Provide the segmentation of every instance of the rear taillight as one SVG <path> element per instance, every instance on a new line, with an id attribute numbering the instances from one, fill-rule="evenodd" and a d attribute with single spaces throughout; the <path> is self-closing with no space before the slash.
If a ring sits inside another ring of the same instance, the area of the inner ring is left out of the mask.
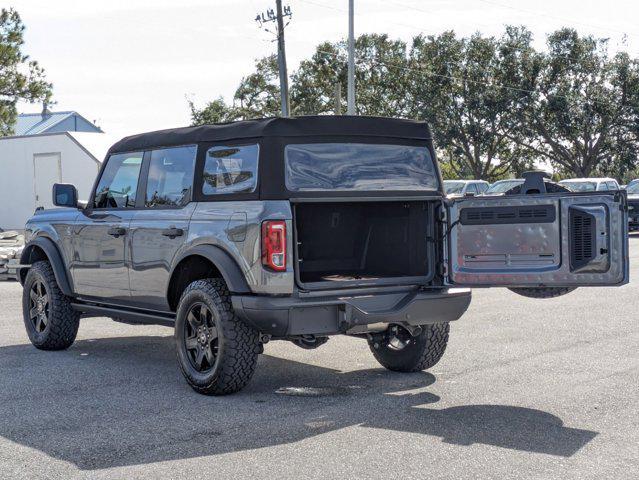
<path id="1" fill-rule="evenodd" d="M 286 271 L 286 221 L 278 220 L 276 221 L 264 221 L 262 224 L 262 264 L 269 269 L 276 271 Z"/>

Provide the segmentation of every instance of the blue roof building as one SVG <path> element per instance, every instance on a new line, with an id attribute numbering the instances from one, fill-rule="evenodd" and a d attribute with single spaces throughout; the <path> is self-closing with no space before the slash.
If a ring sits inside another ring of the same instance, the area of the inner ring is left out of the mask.
<path id="1" fill-rule="evenodd" d="M 104 133 L 101 129 L 75 111 L 51 112 L 45 107 L 41 113 L 25 114 L 19 114 L 14 129 L 13 135 L 20 136 L 62 132 L 89 132 Z"/>

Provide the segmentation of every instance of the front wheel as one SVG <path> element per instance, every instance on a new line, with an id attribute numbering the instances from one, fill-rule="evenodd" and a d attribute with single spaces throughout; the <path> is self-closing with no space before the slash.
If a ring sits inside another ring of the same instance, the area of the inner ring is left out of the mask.
<path id="1" fill-rule="evenodd" d="M 177 311 L 175 329 L 176 347 L 179 366 L 189 385 L 197 392 L 210 395 L 220 395 L 233 393 L 238 391 L 248 384 L 255 370 L 260 346 L 258 332 L 243 322 L 235 315 L 228 290 L 222 279 L 206 279 L 192 282 L 182 294 Z"/>
<path id="2" fill-rule="evenodd" d="M 51 266 L 48 261 L 38 261 L 33 264 L 27 274 L 23 288 L 23 317 L 28 336 L 32 344 L 37 348 L 43 350 L 60 350 L 65 349 L 72 345 L 78 332 L 80 314 L 71 307 L 71 299 L 60 290 Z"/>
<path id="3" fill-rule="evenodd" d="M 373 336 L 369 342 L 369 346 L 376 360 L 387 369 L 400 372 L 416 372 L 428 369 L 437 364 L 444 354 L 447 345 L 449 334 L 449 323 L 436 323 L 421 326 L 422 330 L 418 335 L 413 336 L 404 328 L 398 325 L 391 326 L 386 332 Z"/>

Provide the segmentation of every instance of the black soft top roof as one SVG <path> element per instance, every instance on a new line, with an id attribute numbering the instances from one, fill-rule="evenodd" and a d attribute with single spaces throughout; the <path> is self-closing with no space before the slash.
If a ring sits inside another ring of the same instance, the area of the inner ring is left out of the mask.
<path id="1" fill-rule="evenodd" d="M 127 152 L 157 147 L 193 144 L 203 142 L 212 142 L 264 137 L 327 136 L 343 137 L 348 136 L 393 137 L 420 140 L 431 140 L 431 134 L 427 124 L 419 121 L 381 117 L 359 116 L 307 116 L 291 118 L 282 118 L 278 117 L 190 127 L 162 130 L 125 137 L 112 146 L 108 153 Z"/>

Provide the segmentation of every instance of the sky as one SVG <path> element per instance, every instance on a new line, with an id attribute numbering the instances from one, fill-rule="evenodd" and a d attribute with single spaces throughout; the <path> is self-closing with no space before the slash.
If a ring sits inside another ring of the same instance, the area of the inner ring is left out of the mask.
<path id="1" fill-rule="evenodd" d="M 273 34 L 260 29 L 255 20 L 257 14 L 275 6 L 273 0 L 2 0 L 2 6 L 16 8 L 26 26 L 24 51 L 45 68 L 48 80 L 53 83 L 54 110 L 76 110 L 115 138 L 150 130 L 188 125 L 190 120 L 187 98 L 200 105 L 220 96 L 230 100 L 241 78 L 252 72 L 255 59 L 277 51 Z M 387 33 L 392 37 L 407 40 L 418 34 L 436 34 L 452 29 L 462 36 L 478 31 L 490 35 L 501 35 L 506 24 L 525 25 L 534 33 L 537 46 L 542 49 L 547 34 L 563 26 L 575 27 L 580 33 L 609 38 L 611 51 L 624 50 L 639 57 L 639 2 L 628 0 L 538 0 L 534 2 L 521 0 L 355 0 L 355 33 Z M 311 55 L 320 41 L 336 41 L 346 37 L 348 0 L 284 0 L 294 14 L 285 30 L 289 75 L 301 60 Z M 41 105 L 19 104 L 20 112 L 40 112 Z"/>

